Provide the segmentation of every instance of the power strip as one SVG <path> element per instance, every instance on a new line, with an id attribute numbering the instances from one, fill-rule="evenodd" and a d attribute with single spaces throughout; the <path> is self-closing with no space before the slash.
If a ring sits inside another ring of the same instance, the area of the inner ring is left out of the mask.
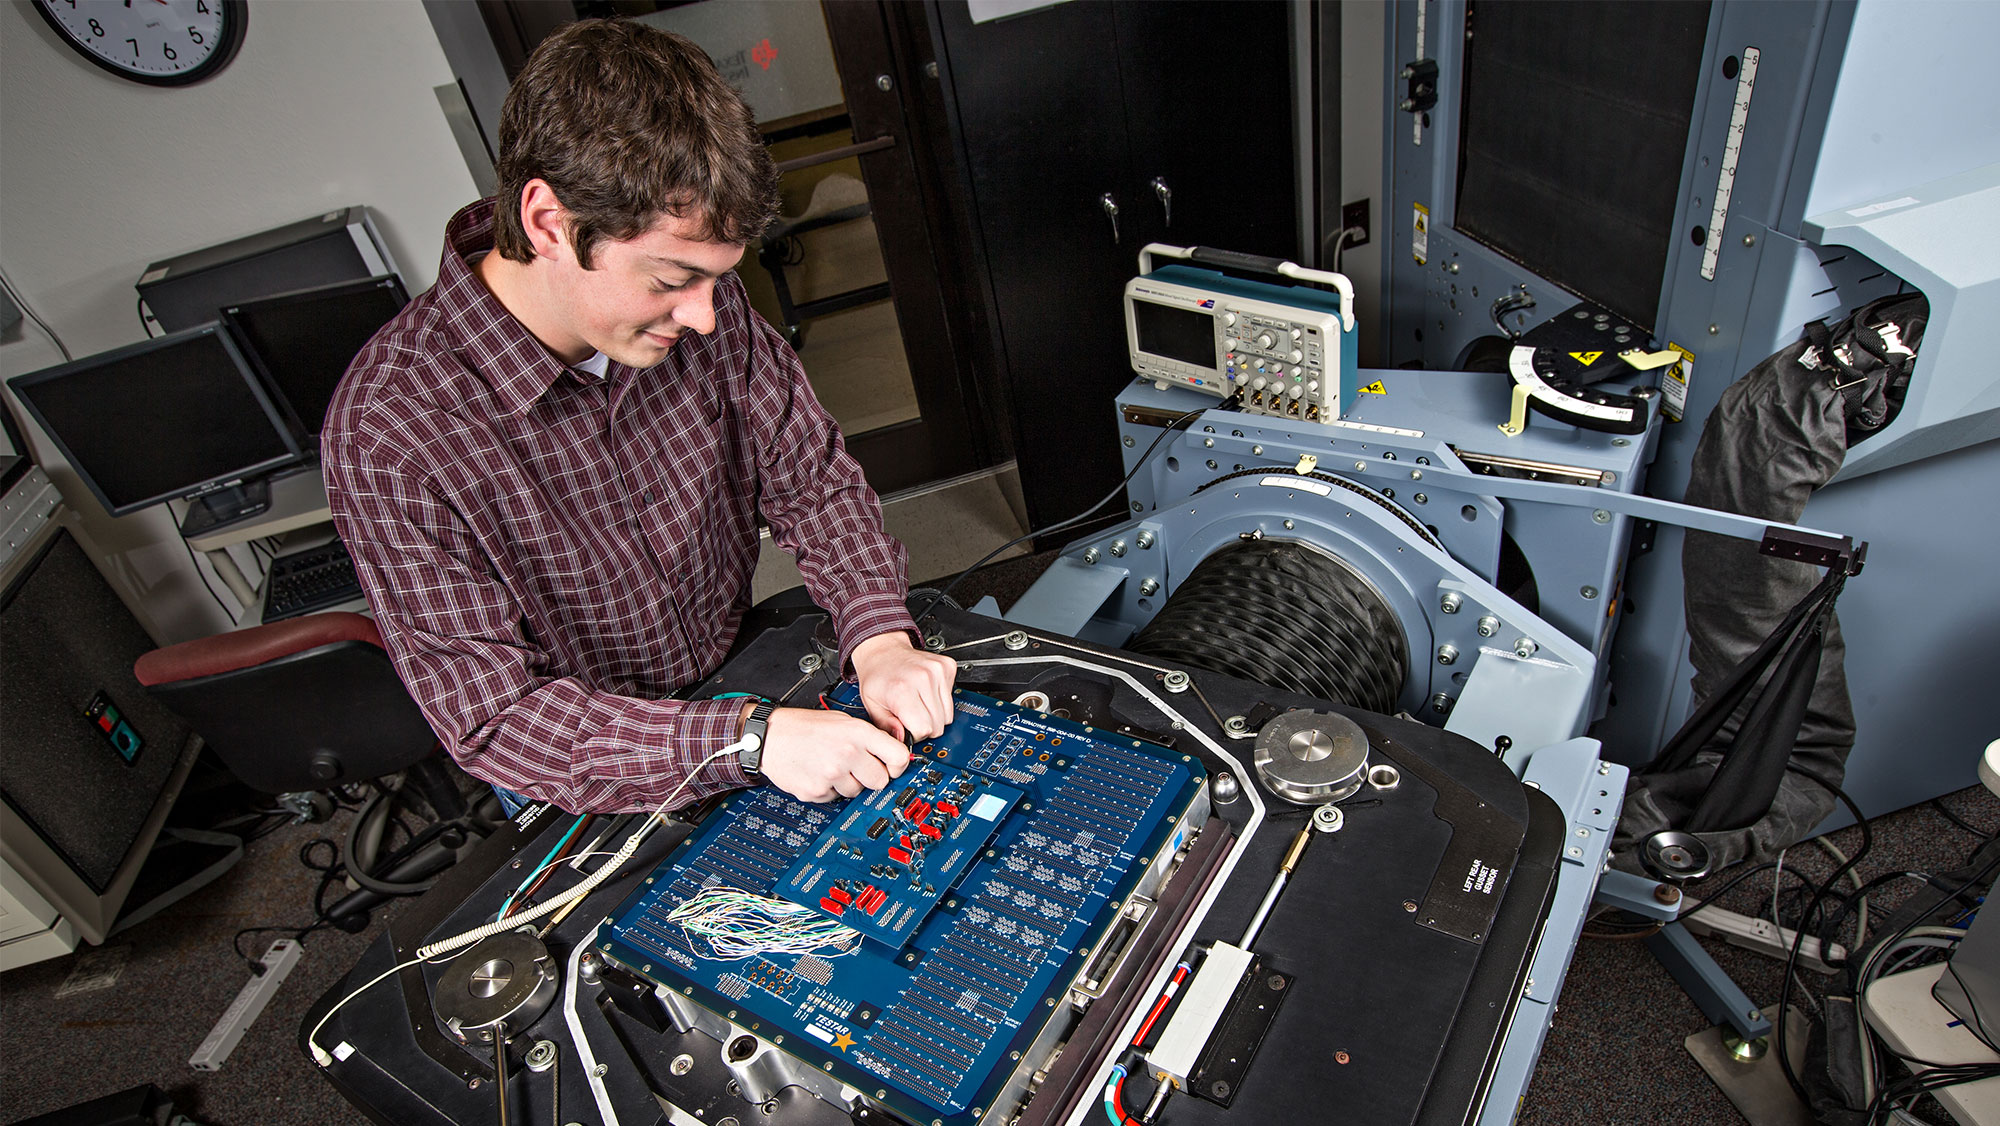
<path id="1" fill-rule="evenodd" d="M 1679 921 L 1685 928 L 1698 935 L 1717 937 L 1730 944 L 1778 959 L 1787 959 L 1797 938 L 1796 930 L 1776 926 L 1770 921 L 1719 908 L 1705 908 L 1696 915 L 1684 917 Z M 1800 949 L 1799 964 L 1824 975 L 1836 972 L 1821 958 L 1819 939 L 1807 937 Z M 1840 944 L 1832 944 L 1829 952 L 1837 960 L 1846 959 L 1847 951 Z"/>
<path id="2" fill-rule="evenodd" d="M 296 940 L 280 939 L 273 943 L 261 960 L 264 971 L 251 977 L 189 1060 L 190 1066 L 196 1070 L 213 1071 L 218 1070 L 300 959 L 302 947 Z"/>

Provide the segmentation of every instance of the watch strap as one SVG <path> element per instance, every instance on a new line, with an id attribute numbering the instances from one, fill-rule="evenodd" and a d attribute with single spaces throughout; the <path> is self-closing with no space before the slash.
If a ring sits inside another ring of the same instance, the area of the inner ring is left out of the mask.
<path id="1" fill-rule="evenodd" d="M 747 738 L 754 735 L 756 740 L 755 745 L 746 747 L 738 752 L 738 763 L 744 774 L 754 783 L 760 783 L 764 780 L 761 765 L 768 736 L 768 720 L 778 705 L 769 701 L 759 701 L 746 716 L 742 729 L 742 737 Z"/>

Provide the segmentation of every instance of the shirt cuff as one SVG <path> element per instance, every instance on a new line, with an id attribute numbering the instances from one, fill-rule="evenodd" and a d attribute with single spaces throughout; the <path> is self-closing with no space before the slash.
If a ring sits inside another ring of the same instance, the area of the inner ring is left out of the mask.
<path id="1" fill-rule="evenodd" d="M 838 624 L 842 642 L 839 654 L 842 677 L 853 676 L 852 657 L 854 649 L 863 642 L 884 633 L 903 632 L 909 636 L 914 647 L 923 649 L 923 638 L 903 599 L 892 595 L 875 595 L 859 600 L 849 605 Z"/>
<path id="2" fill-rule="evenodd" d="M 742 698 L 690 701 L 681 708 L 676 746 L 683 770 L 693 774 L 687 790 L 699 797 L 732 789 L 744 788 L 752 784 L 735 754 L 724 755 L 695 770 L 703 761 L 738 740 L 741 715 L 744 703 Z"/>

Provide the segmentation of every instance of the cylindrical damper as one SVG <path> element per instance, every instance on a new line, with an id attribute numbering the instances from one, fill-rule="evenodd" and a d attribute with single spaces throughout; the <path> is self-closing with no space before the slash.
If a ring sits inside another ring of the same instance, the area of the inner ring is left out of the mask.
<path id="1" fill-rule="evenodd" d="M 1253 759 L 1260 778 L 1270 790 L 1295 803 L 1310 805 L 1340 800 L 1354 793 L 1365 782 L 1369 747 L 1365 734 L 1355 722 L 1340 714 L 1292 710 L 1270 721 L 1259 731 Z"/>
<path id="2" fill-rule="evenodd" d="M 505 1029 L 504 1035 L 526 1029 L 546 1011 L 556 994 L 559 982 L 555 966 L 547 948 L 531 932 L 510 931 L 488 937 L 454 959 L 439 981 L 432 1006 L 440 1022 L 463 1042 L 492 1043 L 496 1030 Z"/>

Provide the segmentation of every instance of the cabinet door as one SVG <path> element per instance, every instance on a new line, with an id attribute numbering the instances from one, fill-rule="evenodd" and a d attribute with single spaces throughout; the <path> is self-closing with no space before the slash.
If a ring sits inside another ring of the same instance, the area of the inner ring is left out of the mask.
<path id="1" fill-rule="evenodd" d="M 1114 10 L 1132 166 L 1132 190 L 1142 194 L 1146 239 L 1177 245 L 1201 245 L 1298 261 L 1297 182 L 1289 6 L 1277 0 L 1191 2 L 1119 5 Z"/>
<path id="2" fill-rule="evenodd" d="M 1004 386 L 1013 409 L 1015 450 L 1030 522 L 1037 527 L 1078 514 L 1116 485 L 1122 473 L 1113 397 L 1132 378 L 1124 340 L 1122 286 L 1136 273 L 1138 252 L 1148 241 L 1205 245 L 1285 257 L 1296 256 L 1288 25 L 1283 4 L 1190 0 L 1169 4 L 1119 4 L 1081 0 L 978 25 L 962 3 L 942 3 L 934 9 L 950 81 L 949 97 L 991 295 Z M 1172 194 L 1164 204 L 1151 182 L 1158 177 Z M 1103 203 L 1108 195 L 1118 210 L 1115 226 Z M 1245 56 L 1257 64 L 1243 71 L 1233 61 Z"/>
<path id="3" fill-rule="evenodd" d="M 993 332 L 1014 417 L 1014 444 L 1031 525 L 1039 526 L 1074 515 L 1100 497 L 1120 476 L 1111 398 L 1129 375 L 1122 338 L 1122 283 L 1132 275 L 1140 242 L 1131 215 L 1137 202 L 1123 185 L 1129 164 L 1112 5 L 1084 0 L 992 22 L 973 24 L 965 4 L 944 3 L 935 10 L 949 75 L 959 151 L 972 196 L 976 232 L 997 320 Z M 1120 209 L 1116 231 L 1101 202 L 1110 193 Z"/>

